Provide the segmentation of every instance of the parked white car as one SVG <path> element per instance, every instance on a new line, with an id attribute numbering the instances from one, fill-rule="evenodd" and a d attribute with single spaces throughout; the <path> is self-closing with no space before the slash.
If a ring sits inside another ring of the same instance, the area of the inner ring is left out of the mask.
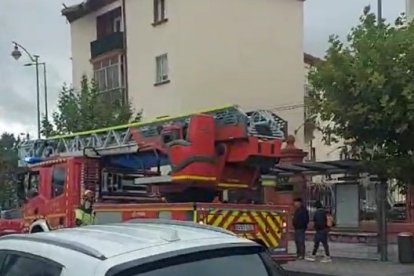
<path id="1" fill-rule="evenodd" d="M 273 276 L 286 275 L 282 268 L 272 261 L 265 249 L 261 246 L 249 240 L 240 238 L 232 233 L 220 228 L 186 222 L 158 220 L 140 220 L 128 223 L 101 225 L 97 225 L 24 235 L 10 235 L 0 238 L 0 275 L 5 276 L 131 276 L 139 275 L 144 276 L 214 276 L 218 275 L 235 276 Z"/>

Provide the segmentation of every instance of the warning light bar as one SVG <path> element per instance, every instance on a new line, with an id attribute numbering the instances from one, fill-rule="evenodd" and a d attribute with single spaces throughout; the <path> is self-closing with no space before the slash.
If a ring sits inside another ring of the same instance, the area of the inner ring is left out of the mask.
<path id="1" fill-rule="evenodd" d="M 24 159 L 24 163 L 25 162 L 28 164 L 33 164 L 38 163 L 46 160 L 44 158 L 36 157 L 25 157 Z"/>

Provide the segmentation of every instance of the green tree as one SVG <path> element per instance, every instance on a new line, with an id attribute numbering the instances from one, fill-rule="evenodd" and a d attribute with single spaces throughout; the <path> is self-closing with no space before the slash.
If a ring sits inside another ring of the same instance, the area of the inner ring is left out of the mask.
<path id="1" fill-rule="evenodd" d="M 406 21 L 405 17 L 399 17 L 393 25 L 385 22 L 378 23 L 375 15 L 366 7 L 358 25 L 352 29 L 345 42 L 341 41 L 338 36 L 330 36 L 329 45 L 324 61 L 316 66 L 309 74 L 310 91 L 309 96 L 309 108 L 324 124 L 318 125 L 323 133 L 326 142 L 344 139 L 357 157 L 367 162 L 375 172 L 402 180 L 406 183 L 414 183 L 414 31 L 414 24 Z"/>
<path id="2" fill-rule="evenodd" d="M 101 93 L 93 81 L 89 81 L 84 75 L 81 82 L 81 90 L 77 91 L 64 85 L 60 93 L 57 106 L 58 111 L 52 114 L 52 123 L 44 117 L 42 123 L 42 134 L 47 137 L 57 135 L 63 135 L 83 131 L 123 124 L 130 122 L 135 122 L 141 119 L 142 112 L 134 112 L 130 102 L 125 103 L 122 99 L 112 100 L 109 93 Z"/>
<path id="3" fill-rule="evenodd" d="M 0 205 L 3 207 L 9 207 L 15 203 L 16 197 L 16 189 L 14 181 L 14 172 L 18 164 L 17 145 L 19 141 L 14 135 L 10 133 L 4 132 L 0 137 Z"/>

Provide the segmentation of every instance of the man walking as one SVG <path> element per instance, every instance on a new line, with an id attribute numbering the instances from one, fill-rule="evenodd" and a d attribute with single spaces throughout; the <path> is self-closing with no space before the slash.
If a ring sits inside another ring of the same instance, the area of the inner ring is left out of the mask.
<path id="1" fill-rule="evenodd" d="M 303 202 L 301 198 L 298 198 L 294 199 L 294 207 L 295 209 L 293 218 L 294 236 L 296 246 L 297 258 L 300 259 L 304 259 L 305 255 L 305 244 L 306 232 L 309 221 L 309 215 L 308 211 L 304 205 L 303 206 Z"/>
<path id="2" fill-rule="evenodd" d="M 322 203 L 318 200 L 315 204 L 316 211 L 313 218 L 315 232 L 314 241 L 314 246 L 311 257 L 306 258 L 306 260 L 311 261 L 316 261 L 316 254 L 319 248 L 320 242 L 324 246 L 325 256 L 320 262 L 331 262 L 330 251 L 329 253 L 328 236 L 329 229 L 328 222 L 328 213 L 323 207 Z"/>

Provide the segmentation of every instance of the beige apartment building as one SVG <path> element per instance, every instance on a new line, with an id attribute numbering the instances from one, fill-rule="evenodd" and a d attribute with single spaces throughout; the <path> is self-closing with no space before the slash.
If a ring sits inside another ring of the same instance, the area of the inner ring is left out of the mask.
<path id="1" fill-rule="evenodd" d="M 406 0 L 406 14 L 409 20 L 412 20 L 414 17 L 414 0 Z"/>
<path id="2" fill-rule="evenodd" d="M 94 77 L 102 91 L 115 99 L 128 97 L 137 109 L 143 109 L 145 117 L 175 114 L 229 104 L 237 104 L 247 110 L 258 109 L 271 109 L 288 122 L 289 133 L 296 133 L 298 145 L 304 146 L 304 82 L 305 78 L 303 46 L 303 10 L 304 0 L 87 0 L 80 4 L 65 8 L 62 12 L 70 23 L 73 70 L 73 83 L 76 88 L 83 74 Z"/>
<path id="3" fill-rule="evenodd" d="M 304 131 L 304 150 L 308 152 L 307 161 L 330 161 L 344 159 L 344 156 L 342 152 L 342 148 L 344 144 L 342 140 L 337 143 L 327 143 L 323 141 L 323 137 L 322 133 L 318 130 L 312 120 L 310 120 L 312 115 L 307 113 L 305 108 L 305 120 L 303 125 Z M 323 61 L 321 59 L 308 54 L 304 54 L 305 73 L 305 77 L 314 66 Z M 309 85 L 308 81 L 306 76 L 305 80 L 305 98 L 308 94 L 308 89 Z"/>

